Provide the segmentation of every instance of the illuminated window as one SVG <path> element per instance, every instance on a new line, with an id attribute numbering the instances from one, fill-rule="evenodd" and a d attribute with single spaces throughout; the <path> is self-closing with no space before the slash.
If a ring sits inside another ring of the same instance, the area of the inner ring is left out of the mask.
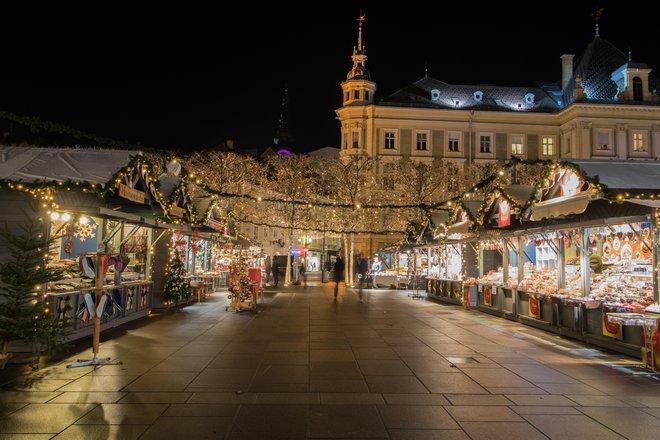
<path id="1" fill-rule="evenodd" d="M 542 138 L 542 155 L 547 156 L 551 156 L 555 155 L 555 146 L 554 137 L 549 136 L 545 136 L 543 137 Z"/>
<path id="2" fill-rule="evenodd" d="M 359 148 L 359 144 L 360 132 L 358 131 L 353 131 L 352 134 L 352 148 Z"/>
<path id="3" fill-rule="evenodd" d="M 633 100 L 638 101 L 642 101 L 643 99 L 643 93 L 642 80 L 638 77 L 634 77 L 632 81 L 633 87 Z"/>
<path id="4" fill-rule="evenodd" d="M 448 135 L 448 151 L 451 152 L 459 152 L 460 150 L 460 133 L 458 132 L 449 132 Z"/>
<path id="5" fill-rule="evenodd" d="M 426 151 L 428 148 L 428 132 L 416 132 L 416 149 L 419 151 Z"/>
<path id="6" fill-rule="evenodd" d="M 480 135 L 480 152 L 483 153 L 491 153 L 491 135 Z"/>
<path id="7" fill-rule="evenodd" d="M 633 152 L 646 152 L 646 147 L 645 136 L 643 132 L 633 132 Z"/>
<path id="8" fill-rule="evenodd" d="M 511 154 L 514 155 L 522 155 L 523 153 L 523 135 L 519 134 L 513 134 L 515 135 L 511 135 Z"/>
<path id="9" fill-rule="evenodd" d="M 384 137 L 384 148 L 387 149 L 396 149 L 396 131 L 392 130 L 385 130 Z"/>

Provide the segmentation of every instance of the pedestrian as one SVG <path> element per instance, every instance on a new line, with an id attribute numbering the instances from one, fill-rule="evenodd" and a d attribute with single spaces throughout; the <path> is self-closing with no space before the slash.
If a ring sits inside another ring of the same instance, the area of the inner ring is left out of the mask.
<path id="1" fill-rule="evenodd" d="M 269 254 L 265 259 L 265 275 L 267 285 L 270 281 L 271 267 L 271 258 Z"/>
<path id="2" fill-rule="evenodd" d="M 342 257 L 338 255 L 336 259 L 334 264 L 335 278 L 336 282 L 334 292 L 334 300 L 336 301 L 338 295 L 339 285 L 340 280 L 343 278 L 344 264 Z"/>
<path id="3" fill-rule="evenodd" d="M 366 282 L 368 269 L 368 260 L 361 255 L 363 254 L 358 254 L 358 265 L 357 269 L 359 276 L 359 288 L 358 293 L 360 302 L 363 302 L 363 291 L 364 285 Z"/>
<path id="4" fill-rule="evenodd" d="M 274 287 L 278 287 L 279 275 L 279 265 L 278 258 L 277 254 L 273 256 L 273 259 L 271 263 L 271 267 L 273 276 L 273 285 Z"/>
<path id="5" fill-rule="evenodd" d="M 300 264 L 299 270 L 299 274 L 300 282 L 303 287 L 306 287 L 306 272 L 305 263 L 303 260 Z"/>

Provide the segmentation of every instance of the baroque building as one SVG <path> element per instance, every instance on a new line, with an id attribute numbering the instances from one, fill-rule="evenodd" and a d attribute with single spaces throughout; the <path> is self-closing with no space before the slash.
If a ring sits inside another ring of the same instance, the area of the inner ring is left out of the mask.
<path id="1" fill-rule="evenodd" d="M 382 99 L 375 99 L 376 85 L 366 67 L 367 55 L 363 41 L 361 17 L 357 43 L 352 56 L 353 65 L 345 81 L 341 83 L 343 104 L 336 112 L 341 125 L 341 158 L 363 155 L 379 159 L 380 174 L 387 169 L 387 162 L 406 158 L 444 166 L 452 162 L 460 172 L 470 166 L 506 160 L 513 155 L 525 159 L 595 158 L 600 159 L 651 159 L 660 157 L 660 105 L 657 87 L 660 83 L 645 63 L 635 61 L 600 36 L 597 24 L 594 38 L 579 57 L 569 54 L 561 55 L 561 80 L 555 83 L 540 83 L 535 87 L 504 87 L 489 85 L 455 85 L 427 76 Z"/>

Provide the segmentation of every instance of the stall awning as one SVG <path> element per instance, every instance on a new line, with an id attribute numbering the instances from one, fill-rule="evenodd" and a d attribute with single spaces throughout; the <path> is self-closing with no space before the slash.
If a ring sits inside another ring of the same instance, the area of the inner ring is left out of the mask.
<path id="1" fill-rule="evenodd" d="M 464 234 L 469 232 L 469 222 L 459 222 L 461 223 L 456 223 L 449 226 L 447 230 L 447 235 L 458 234 Z"/>
<path id="2" fill-rule="evenodd" d="M 583 213 L 586 210 L 589 202 L 595 198 L 588 194 L 581 194 L 577 196 L 564 197 L 553 199 L 547 202 L 541 202 L 529 208 L 529 220 L 535 221 L 539 221 L 546 218 L 550 218 L 559 217 Z"/>
<path id="3" fill-rule="evenodd" d="M 29 182 L 50 181 L 64 181 L 85 182 L 104 185 L 113 177 L 115 173 L 130 163 L 132 158 L 141 154 L 139 151 L 121 150 L 81 149 L 63 148 L 2 146 L 0 150 L 0 179 L 4 180 Z"/>
<path id="4" fill-rule="evenodd" d="M 627 202 L 636 204 L 650 207 L 655 208 L 660 208 L 660 200 L 650 200 L 630 199 L 626 199 L 625 201 Z"/>
<path id="5" fill-rule="evenodd" d="M 629 160 L 625 161 L 615 160 L 583 159 L 570 160 L 569 158 L 568 162 L 578 165 L 583 172 L 592 177 L 598 176 L 599 182 L 611 189 L 648 190 L 660 190 L 660 162 L 653 160 Z"/>

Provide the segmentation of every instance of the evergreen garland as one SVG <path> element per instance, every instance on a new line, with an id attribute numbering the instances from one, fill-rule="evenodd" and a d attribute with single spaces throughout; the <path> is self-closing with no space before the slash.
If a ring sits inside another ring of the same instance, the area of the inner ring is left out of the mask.
<path id="1" fill-rule="evenodd" d="M 190 291 L 188 283 L 185 277 L 185 270 L 183 262 L 178 251 L 174 250 L 166 268 L 166 281 L 164 289 L 163 299 L 168 302 L 174 302 L 177 306 L 179 301 L 187 299 L 190 297 Z"/>

